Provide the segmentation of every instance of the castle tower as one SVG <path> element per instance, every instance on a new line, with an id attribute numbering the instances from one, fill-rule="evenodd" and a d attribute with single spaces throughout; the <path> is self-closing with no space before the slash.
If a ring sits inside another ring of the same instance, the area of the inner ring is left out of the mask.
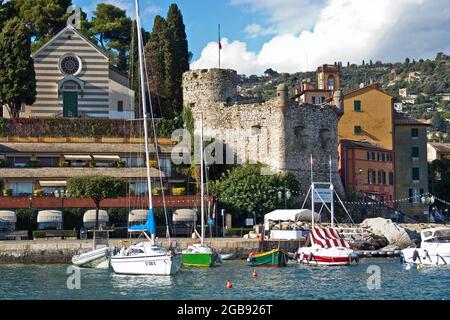
<path id="1" fill-rule="evenodd" d="M 286 84 L 280 84 L 277 88 L 277 106 L 284 111 L 285 111 L 287 107 L 289 102 L 288 93 L 288 88 Z"/>
<path id="2" fill-rule="evenodd" d="M 226 69 L 204 69 L 202 70 L 195 70 L 189 71 L 183 74 L 183 97 L 184 105 L 194 108 L 198 105 L 206 105 L 220 102 L 226 105 L 233 105 L 237 100 L 237 71 Z"/>
<path id="3" fill-rule="evenodd" d="M 318 68 L 317 73 L 317 77 L 318 89 L 323 90 L 328 90 L 333 92 L 340 89 L 340 75 L 339 77 L 340 70 L 340 66 L 337 64 L 333 65 L 329 65 L 325 64 Z"/>

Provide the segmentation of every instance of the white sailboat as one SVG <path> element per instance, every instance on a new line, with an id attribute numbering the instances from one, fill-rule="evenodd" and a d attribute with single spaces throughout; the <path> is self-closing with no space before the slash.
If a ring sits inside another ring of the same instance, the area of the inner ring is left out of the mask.
<path id="1" fill-rule="evenodd" d="M 222 262 L 221 256 L 217 252 L 216 250 L 209 246 L 204 243 L 205 232 L 204 192 L 204 160 L 203 137 L 203 115 L 200 120 L 201 132 L 201 175 L 200 173 L 201 179 L 200 183 L 201 189 L 201 233 L 200 237 L 201 239 L 201 243 L 192 245 L 182 252 L 182 265 L 192 267 L 211 267 L 218 263 Z"/>
<path id="2" fill-rule="evenodd" d="M 119 253 L 111 258 L 111 265 L 114 271 L 119 274 L 171 276 L 175 274 L 179 269 L 181 265 L 181 260 L 180 255 L 171 250 L 167 250 L 161 246 L 155 244 L 156 227 L 154 217 L 154 213 L 152 197 L 152 184 L 150 174 L 150 163 L 148 139 L 147 109 L 146 107 L 145 86 L 142 33 L 139 11 L 139 2 L 136 0 L 136 19 L 138 39 L 141 85 L 141 95 L 144 120 L 145 145 L 149 206 L 148 222 L 144 225 L 136 225 L 129 228 L 129 232 L 141 232 L 144 238 L 142 242 L 135 244 L 128 248 L 122 248 Z M 150 233 L 151 237 L 147 235 L 146 230 Z"/>

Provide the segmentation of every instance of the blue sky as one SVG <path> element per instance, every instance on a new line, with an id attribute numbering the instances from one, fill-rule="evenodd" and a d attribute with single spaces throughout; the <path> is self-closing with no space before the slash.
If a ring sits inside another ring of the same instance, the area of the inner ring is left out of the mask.
<path id="1" fill-rule="evenodd" d="M 203 68 L 216 67 L 218 58 L 218 24 L 221 24 L 223 49 L 221 53 L 223 67 L 235 69 L 240 73 L 251 74 L 262 74 L 266 68 L 272 68 L 280 72 L 294 72 L 315 69 L 318 65 L 337 61 L 359 63 L 363 60 L 394 62 L 402 61 L 406 58 L 434 58 L 437 52 L 441 51 L 450 54 L 450 43 L 447 38 L 450 33 L 450 7 L 447 0 L 252 0 L 140 0 L 143 24 L 150 31 L 155 14 L 165 16 L 171 2 L 178 3 L 184 17 L 190 50 L 195 54 L 191 68 Z M 126 9 L 129 15 L 134 15 L 134 0 L 72 0 L 85 11 L 92 13 L 97 3 L 108 2 Z"/>
<path id="2" fill-rule="evenodd" d="M 245 29 L 251 22 L 257 22 L 264 19 L 264 15 L 256 12 L 252 12 L 249 5 L 233 5 L 230 1 L 218 0 L 183 0 L 179 1 L 167 0 L 140 0 L 143 25 L 147 30 L 151 30 L 154 17 L 158 14 L 165 17 L 171 3 L 177 3 L 182 13 L 185 22 L 190 50 L 194 53 L 194 59 L 199 57 L 202 49 L 211 41 L 217 41 L 218 37 L 218 24 L 221 24 L 221 33 L 223 37 L 230 37 L 234 39 L 248 39 L 249 50 L 259 50 L 264 42 L 268 40 L 270 36 L 266 36 L 250 38 L 246 36 Z M 112 1 L 72 0 L 78 6 L 91 14 L 97 3 L 107 2 L 112 3 L 126 9 L 128 16 L 132 14 L 131 10 L 134 10 L 134 0 L 122 1 Z"/>

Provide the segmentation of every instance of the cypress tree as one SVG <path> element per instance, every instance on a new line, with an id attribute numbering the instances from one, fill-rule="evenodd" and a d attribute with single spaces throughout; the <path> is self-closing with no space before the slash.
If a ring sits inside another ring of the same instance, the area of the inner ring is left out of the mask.
<path id="1" fill-rule="evenodd" d="M 171 94 L 171 101 L 173 113 L 177 114 L 181 112 L 182 108 L 182 77 L 183 73 L 189 70 L 189 56 L 187 36 L 185 30 L 183 19 L 181 12 L 176 4 L 171 4 L 167 16 L 167 23 L 170 36 L 169 40 L 172 41 L 171 48 L 172 50 L 170 60 L 168 63 L 168 74 L 170 78 L 167 88 Z"/>
<path id="2" fill-rule="evenodd" d="M 30 35 L 24 23 L 19 18 L 14 18 L 6 22 L 0 34 L 0 104 L 6 104 L 9 108 L 12 118 L 18 118 L 23 103 L 29 105 L 34 103 L 36 99 L 36 83 L 33 59 L 31 57 L 31 40 Z"/>
<path id="3" fill-rule="evenodd" d="M 157 96 L 160 104 L 159 107 L 164 110 L 164 115 L 167 115 L 167 110 L 165 102 L 167 97 L 166 84 L 167 84 L 166 77 L 166 66 L 168 59 L 166 58 L 169 52 L 167 39 L 168 33 L 166 20 L 158 15 L 155 18 L 152 32 L 145 47 L 145 52 L 147 59 L 147 64 L 148 78 L 150 90 L 154 96 Z"/>

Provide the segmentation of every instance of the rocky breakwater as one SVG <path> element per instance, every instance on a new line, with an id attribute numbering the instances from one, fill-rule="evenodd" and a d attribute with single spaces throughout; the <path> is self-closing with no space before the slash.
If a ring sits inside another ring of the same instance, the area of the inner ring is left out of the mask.
<path id="1" fill-rule="evenodd" d="M 377 248 L 370 248 L 365 250 L 379 249 L 381 248 L 393 250 L 397 250 L 402 249 L 416 245 L 415 241 L 418 237 L 416 232 L 410 229 L 406 229 L 398 224 L 393 222 L 389 219 L 379 218 L 372 218 L 364 220 L 359 226 L 366 229 L 370 232 L 366 240 L 370 243 L 381 245 Z"/>

